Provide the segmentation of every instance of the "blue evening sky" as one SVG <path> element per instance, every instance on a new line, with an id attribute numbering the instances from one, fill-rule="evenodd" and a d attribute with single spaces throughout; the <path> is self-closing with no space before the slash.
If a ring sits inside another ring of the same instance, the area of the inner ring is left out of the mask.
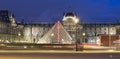
<path id="1" fill-rule="evenodd" d="M 12 11 L 12 14 L 13 12 L 16 18 L 18 22 L 19 21 L 22 19 L 25 19 L 26 23 L 27 21 L 30 22 L 34 22 L 32 21 L 36 22 L 38 21 L 41 22 L 39 21 L 50 22 L 54 22 L 58 20 L 62 20 L 63 14 L 68 11 L 74 11 L 80 19 L 81 22 L 114 22 L 117 20 L 115 19 L 120 19 L 120 0 L 0 0 L 0 10 L 8 10 Z"/>

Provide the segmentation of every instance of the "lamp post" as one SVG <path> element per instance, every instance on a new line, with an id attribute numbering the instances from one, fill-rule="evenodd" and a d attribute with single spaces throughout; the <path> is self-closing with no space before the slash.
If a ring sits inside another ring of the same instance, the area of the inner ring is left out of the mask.
<path id="1" fill-rule="evenodd" d="M 75 41 L 76 45 L 75 43 L 76 51 L 78 51 L 77 40 L 77 29 L 79 28 L 77 28 L 79 20 L 77 17 L 75 20 L 74 18 L 74 23 L 76 28 L 75 29 L 75 33 L 76 37 L 75 35 L 76 43 Z"/>
<path id="2" fill-rule="evenodd" d="M 111 46 L 111 35 L 114 33 L 110 33 L 109 36 L 109 46 Z"/>
<path id="3" fill-rule="evenodd" d="M 18 33 L 19 39 L 19 43 L 20 41 L 20 39 L 21 33 Z"/>
<path id="4" fill-rule="evenodd" d="M 83 43 L 85 43 L 85 38 L 84 38 L 86 34 L 85 31 L 83 34 L 82 32 L 83 39 Z"/>
<path id="5" fill-rule="evenodd" d="M 78 51 L 77 40 L 77 24 L 76 26 L 76 34 L 75 32 L 76 36 L 75 35 L 76 38 L 76 51 Z"/>
<path id="6" fill-rule="evenodd" d="M 10 34 L 11 39 L 10 41 L 12 44 L 13 37 L 12 39 L 13 34 L 12 30 L 13 32 L 12 26 L 10 27 L 11 33 L 10 32 L 11 36 Z"/>
<path id="7" fill-rule="evenodd" d="M 54 35 L 54 33 L 51 33 L 51 37 L 55 36 Z M 53 44 L 54 42 L 52 39 L 51 42 L 49 43 Z M 51 38 L 53 39 L 55 38 Z"/>
<path id="8" fill-rule="evenodd" d="M 109 44 L 109 48 L 111 45 L 111 36 L 113 33 L 111 31 L 110 25 L 109 23 L 108 29 L 109 41 L 108 46 Z"/>

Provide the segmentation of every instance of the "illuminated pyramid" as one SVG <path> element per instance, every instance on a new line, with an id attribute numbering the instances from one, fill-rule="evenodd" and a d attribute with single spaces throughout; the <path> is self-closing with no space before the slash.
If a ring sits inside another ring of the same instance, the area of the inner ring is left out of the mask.
<path id="1" fill-rule="evenodd" d="M 72 39 L 70 35 L 68 33 L 63 27 L 61 23 L 59 21 L 45 34 L 40 40 L 39 38 L 38 44 L 71 44 L 72 43 Z"/>

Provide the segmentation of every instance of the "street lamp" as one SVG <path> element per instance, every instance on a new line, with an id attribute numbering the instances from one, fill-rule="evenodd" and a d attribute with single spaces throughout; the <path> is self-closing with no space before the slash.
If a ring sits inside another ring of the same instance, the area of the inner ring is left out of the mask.
<path id="1" fill-rule="evenodd" d="M 54 36 L 53 32 L 51 35 L 52 36 Z"/>
<path id="2" fill-rule="evenodd" d="M 75 30 L 76 34 L 75 38 L 76 36 L 76 51 L 78 51 L 77 40 L 77 28 L 78 30 L 77 26 L 79 21 L 79 19 L 77 18 L 73 20 L 76 28 L 75 27 L 76 32 Z"/>
<path id="3" fill-rule="evenodd" d="M 20 41 L 20 39 L 21 33 L 18 33 L 19 39 L 19 43 Z"/>
<path id="4" fill-rule="evenodd" d="M 108 45 L 111 46 L 111 35 L 113 35 L 113 33 L 111 31 L 111 24 L 109 24 L 108 29 L 109 40 Z"/>
<path id="5" fill-rule="evenodd" d="M 85 38 L 84 38 L 86 34 L 85 31 L 83 34 L 82 32 L 83 39 L 83 43 L 85 43 Z"/>
<path id="6" fill-rule="evenodd" d="M 79 21 L 78 17 L 77 19 L 76 17 L 73 21 L 75 25 L 77 25 Z"/>
<path id="7" fill-rule="evenodd" d="M 113 33 L 111 31 L 109 34 L 109 46 L 111 46 L 111 35 L 113 35 Z"/>
<path id="8" fill-rule="evenodd" d="M 53 39 L 54 33 L 51 33 L 51 39 L 52 37 L 51 43 L 53 43 L 53 40 L 54 38 Z"/>

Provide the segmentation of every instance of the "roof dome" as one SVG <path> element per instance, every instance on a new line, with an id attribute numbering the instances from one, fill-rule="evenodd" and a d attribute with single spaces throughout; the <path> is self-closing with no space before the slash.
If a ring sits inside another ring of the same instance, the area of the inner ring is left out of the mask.
<path id="1" fill-rule="evenodd" d="M 65 17 L 69 16 L 73 16 L 74 17 L 75 16 L 74 13 L 70 12 L 69 12 L 65 14 Z"/>

